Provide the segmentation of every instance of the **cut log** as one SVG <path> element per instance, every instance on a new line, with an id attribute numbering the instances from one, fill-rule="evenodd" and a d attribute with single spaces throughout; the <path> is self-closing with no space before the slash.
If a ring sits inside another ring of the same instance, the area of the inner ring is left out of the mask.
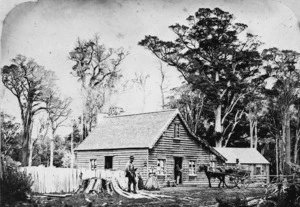
<path id="1" fill-rule="evenodd" d="M 68 197 L 73 195 L 71 194 L 44 194 L 45 196 L 50 197 L 56 197 L 63 198 Z"/>
<path id="2" fill-rule="evenodd" d="M 156 194 L 152 194 L 140 191 L 138 191 L 139 194 L 146 195 L 153 197 L 155 197 L 160 198 L 158 197 L 165 198 L 172 198 L 172 196 L 162 195 Z"/>
<path id="3" fill-rule="evenodd" d="M 92 190 L 93 191 L 99 194 L 101 191 L 102 193 L 102 180 L 100 179 L 96 179 L 95 183 Z"/>
<path id="4" fill-rule="evenodd" d="M 151 194 L 141 191 L 137 191 L 137 194 L 129 193 L 123 189 L 122 188 L 120 184 L 120 181 L 124 184 L 123 179 L 119 180 L 121 178 L 117 179 L 118 178 L 113 176 L 105 179 L 97 178 L 92 178 L 83 180 L 76 191 L 76 193 L 83 193 L 87 194 L 92 193 L 94 192 L 98 194 L 102 192 L 106 192 L 111 195 L 115 194 L 114 193 L 127 198 L 136 199 L 144 198 L 149 199 L 158 199 L 159 201 L 159 198 L 164 197 L 173 198 L 170 196 L 161 195 L 155 194 Z"/>
<path id="5" fill-rule="evenodd" d="M 247 202 L 247 206 L 250 206 L 248 207 L 253 206 L 257 206 L 258 203 L 263 201 L 261 200 L 263 199 L 255 199 L 251 200 Z"/>
<path id="6" fill-rule="evenodd" d="M 82 180 L 82 181 L 78 188 L 75 192 L 76 193 L 83 193 L 87 187 L 89 182 L 89 179 L 84 179 L 86 180 Z"/>
<path id="7" fill-rule="evenodd" d="M 89 194 L 87 193 L 91 193 L 90 192 L 93 188 L 96 180 L 97 179 L 94 178 L 90 179 L 88 185 L 84 191 L 84 193 Z"/>
<path id="8" fill-rule="evenodd" d="M 112 195 L 113 193 L 112 187 L 111 186 L 111 182 L 110 181 L 106 181 L 106 190 L 108 194 Z"/>

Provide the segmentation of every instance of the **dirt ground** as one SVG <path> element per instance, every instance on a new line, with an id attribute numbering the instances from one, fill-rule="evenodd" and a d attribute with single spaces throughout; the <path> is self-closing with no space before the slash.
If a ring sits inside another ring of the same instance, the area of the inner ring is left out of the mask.
<path id="1" fill-rule="evenodd" d="M 161 194 L 171 196 L 171 198 L 149 199 L 130 199 L 119 196 L 115 194 L 111 195 L 105 193 L 98 195 L 74 195 L 70 197 L 62 198 L 36 197 L 30 206 L 62 206 L 66 207 L 93 206 L 135 206 L 137 207 L 144 206 L 148 207 L 153 206 L 157 207 L 159 206 L 163 207 L 168 206 L 211 206 L 216 204 L 216 198 L 234 198 L 238 197 L 241 198 L 253 196 L 263 196 L 265 189 L 261 188 L 235 189 L 220 188 L 196 187 L 171 187 L 167 188 L 163 188 L 159 191 L 146 191 L 153 194 Z"/>

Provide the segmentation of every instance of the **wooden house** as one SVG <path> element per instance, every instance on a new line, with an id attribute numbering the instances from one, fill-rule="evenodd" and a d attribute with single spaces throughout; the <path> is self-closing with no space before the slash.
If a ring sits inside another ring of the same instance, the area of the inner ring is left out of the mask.
<path id="1" fill-rule="evenodd" d="M 237 165 L 237 161 L 238 162 L 241 168 L 252 171 L 251 172 L 251 176 L 253 177 L 260 178 L 263 180 L 269 181 L 269 167 L 270 163 L 266 160 L 264 156 L 259 153 L 255 148 L 215 148 L 216 152 L 217 151 L 227 159 L 226 164 L 224 165 L 233 167 Z"/>
<path id="2" fill-rule="evenodd" d="M 90 135 L 75 149 L 77 168 L 90 168 L 124 170 L 126 164 L 129 160 L 130 154 L 135 157 L 134 163 L 138 173 L 140 173 L 144 181 L 148 178 L 149 174 L 155 172 L 160 183 L 174 180 L 175 163 L 178 162 L 183 172 L 180 183 L 185 184 L 194 184 L 207 183 L 207 180 L 203 172 L 199 173 L 198 168 L 200 164 L 215 162 L 224 163 L 226 159 L 204 141 L 194 135 L 191 131 L 182 117 L 178 110 L 168 110 L 164 111 L 135 114 L 104 117 Z"/>

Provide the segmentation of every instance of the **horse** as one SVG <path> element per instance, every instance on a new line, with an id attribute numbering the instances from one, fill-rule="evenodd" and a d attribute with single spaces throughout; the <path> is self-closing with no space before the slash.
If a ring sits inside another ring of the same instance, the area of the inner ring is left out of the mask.
<path id="1" fill-rule="evenodd" d="M 216 170 L 219 170 L 214 172 L 208 170 L 208 166 L 203 164 L 199 166 L 199 172 L 200 172 L 204 171 L 208 179 L 209 183 L 209 187 L 211 188 L 211 178 L 218 178 L 220 182 L 219 183 L 218 188 L 220 188 L 222 182 L 223 184 L 222 188 L 223 187 L 225 186 L 225 174 L 221 169 L 217 168 Z"/>

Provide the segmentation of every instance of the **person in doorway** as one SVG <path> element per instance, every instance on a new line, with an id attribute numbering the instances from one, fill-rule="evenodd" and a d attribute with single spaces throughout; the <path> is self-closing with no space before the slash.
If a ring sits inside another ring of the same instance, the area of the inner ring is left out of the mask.
<path id="1" fill-rule="evenodd" d="M 178 185 L 180 181 L 180 178 L 182 174 L 182 170 L 180 168 L 179 163 L 176 163 L 175 168 L 176 183 Z"/>
<path id="2" fill-rule="evenodd" d="M 130 156 L 130 160 L 127 162 L 125 170 L 126 175 L 124 176 L 128 177 L 128 192 L 132 191 L 131 190 L 131 184 L 133 184 L 133 193 L 136 193 L 136 168 L 135 170 L 133 162 L 134 160 L 134 156 Z"/>

